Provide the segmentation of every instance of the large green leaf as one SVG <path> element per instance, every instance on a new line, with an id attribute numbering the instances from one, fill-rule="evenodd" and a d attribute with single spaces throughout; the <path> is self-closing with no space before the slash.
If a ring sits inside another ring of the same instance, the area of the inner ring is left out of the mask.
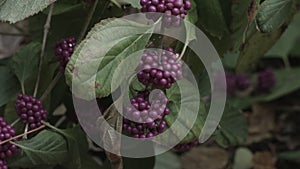
<path id="1" fill-rule="evenodd" d="M 211 1 L 203 0 L 196 0 L 194 1 L 198 4 L 197 6 L 198 10 L 199 22 L 202 28 L 203 28 L 209 33 L 213 36 L 218 38 L 222 38 L 224 34 L 229 33 L 228 25 L 227 25 L 222 9 L 221 5 L 219 1 L 220 0 L 209 0 Z"/>
<path id="2" fill-rule="evenodd" d="M 42 44 L 33 42 L 21 48 L 12 59 L 11 64 L 11 66 L 14 72 L 18 78 L 21 84 L 24 85 L 25 81 L 32 77 L 36 75 L 38 69 L 39 57 L 39 53 L 41 49 L 41 45 Z"/>
<path id="3" fill-rule="evenodd" d="M 9 163 L 11 167 L 15 167 L 30 168 L 40 166 L 54 165 L 61 164 L 65 161 L 68 154 L 67 143 L 66 141 L 61 135 L 51 131 L 45 130 L 41 132 L 36 136 L 29 140 L 26 140 L 14 143 L 15 144 L 22 149 L 22 153 L 21 153 L 10 161 Z"/>
<path id="4" fill-rule="evenodd" d="M 20 89 L 17 78 L 15 77 L 13 73 L 10 72 L 8 67 L 2 66 L 0 66 L 0 94 L 1 92 L 0 99 L 0 107 L 11 101 L 16 98 L 17 95 Z"/>
<path id="5" fill-rule="evenodd" d="M 299 151 L 294 151 L 282 152 L 278 154 L 278 158 L 281 159 L 290 161 L 300 163 L 300 151 L 298 150 Z"/>
<path id="6" fill-rule="evenodd" d="M 120 85 L 119 84 L 123 82 L 128 74 L 133 73 L 135 68 L 138 64 L 139 58 L 135 57 L 127 60 L 128 56 L 138 51 L 138 57 L 141 57 L 141 50 L 143 50 L 149 39 L 154 28 L 153 26 L 140 24 L 132 21 L 121 19 L 107 19 L 96 25 L 89 33 L 84 41 L 78 46 L 66 68 L 66 72 L 65 72 L 67 84 L 72 88 L 72 80 L 75 85 L 74 94 L 81 98 L 88 99 L 94 98 L 94 92 L 96 92 L 96 97 L 99 98 L 107 96 Z M 117 71 L 115 81 L 113 80 L 113 74 Z M 113 81 L 114 83 L 114 88 L 111 87 Z M 100 61 L 105 61 L 105 64 Z"/>
<path id="7" fill-rule="evenodd" d="M 246 120 L 243 114 L 240 110 L 228 105 L 227 105 L 224 111 L 224 113 L 219 125 L 218 129 L 216 132 L 215 138 L 218 144 L 224 147 L 233 146 L 242 144 L 246 141 L 248 133 L 247 125 Z"/>
<path id="8" fill-rule="evenodd" d="M 300 26 L 300 13 L 297 13 L 294 17 L 293 21 L 291 23 L 281 37 L 266 55 L 266 56 L 275 57 L 287 57 L 290 53 L 294 46 L 294 44 L 297 44 L 298 46 L 297 39 L 299 39 L 300 38 L 300 34 L 299 30 Z"/>
<path id="9" fill-rule="evenodd" d="M 0 7 L 0 20 L 4 21 L 8 21 L 11 23 L 15 23 L 22 20 L 39 12 L 46 8 L 47 6 L 56 1 L 57 0 L 25 0 L 27 1 L 21 0 L 6 0 Z"/>
<path id="10" fill-rule="evenodd" d="M 256 16 L 256 18 L 257 28 L 262 32 L 271 32 L 274 30 L 278 29 L 288 18 L 293 5 L 293 0 L 265 0 L 261 5 Z"/>

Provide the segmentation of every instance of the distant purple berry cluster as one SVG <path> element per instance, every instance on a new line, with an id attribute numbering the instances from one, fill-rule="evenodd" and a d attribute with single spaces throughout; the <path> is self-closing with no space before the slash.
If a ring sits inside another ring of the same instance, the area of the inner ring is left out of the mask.
<path id="1" fill-rule="evenodd" d="M 140 3 L 142 7 L 141 10 L 143 12 L 156 12 L 165 13 L 164 23 L 168 26 L 177 26 L 180 24 L 180 20 L 185 18 L 185 17 L 192 6 L 190 0 L 140 0 Z M 152 18 L 151 17 L 148 17 L 155 20 L 157 19 L 156 17 Z"/>
<path id="2" fill-rule="evenodd" d="M 39 127 L 42 125 L 41 121 L 45 121 L 47 117 L 47 112 L 45 108 L 43 106 L 40 100 L 37 99 L 31 96 L 26 95 L 24 94 L 20 94 L 16 102 L 16 110 L 17 114 L 21 117 L 21 119 L 24 124 L 28 124 L 29 128 L 30 129 L 34 129 Z"/>
<path id="3" fill-rule="evenodd" d="M 165 51 L 164 49 L 161 54 L 161 59 L 158 52 L 157 51 L 153 51 L 147 50 L 143 53 L 142 58 L 139 64 L 138 68 L 139 72 L 137 74 L 138 80 L 142 83 L 147 86 L 152 85 L 156 88 L 167 88 L 167 89 L 171 87 L 173 83 L 182 78 L 182 62 L 177 60 L 179 56 L 179 54 L 174 53 L 174 49 L 170 48 L 169 49 Z"/>
<path id="4" fill-rule="evenodd" d="M 199 144 L 198 140 L 195 140 L 188 143 L 185 143 L 176 145 L 173 149 L 175 151 L 182 152 L 187 151 L 194 147 L 199 145 Z"/>
<path id="5" fill-rule="evenodd" d="M 1 145 L 0 146 L 0 168 L 7 168 L 7 164 L 5 160 L 6 158 L 10 158 L 11 157 L 17 153 L 19 152 L 19 150 L 17 146 L 12 144 L 8 142 Z M 4 118 L 2 117 L 0 117 L 0 142 L 4 141 L 8 139 L 10 139 L 14 137 L 16 133 L 14 128 L 6 122 Z M 17 140 L 13 140 L 11 141 L 15 141 Z"/>
<path id="6" fill-rule="evenodd" d="M 257 86 L 259 90 L 263 91 L 267 91 L 271 89 L 271 88 L 275 86 L 276 82 L 275 76 L 272 70 L 272 69 L 267 68 L 269 69 L 266 69 L 262 71 L 257 74 L 258 85 Z"/>
<path id="7" fill-rule="evenodd" d="M 65 68 L 69 61 L 74 51 L 76 45 L 76 41 L 74 37 L 70 37 L 70 38 L 63 39 L 56 43 L 55 48 L 55 54 L 57 58 L 60 63 L 61 71 L 64 72 Z"/>
<path id="8" fill-rule="evenodd" d="M 255 90 L 258 92 L 267 92 L 271 90 L 275 85 L 276 83 L 276 79 L 273 70 L 269 68 L 266 69 L 256 74 L 257 79 L 256 80 L 256 84 L 252 83 L 248 75 L 244 74 L 237 74 L 229 72 L 225 73 L 227 88 L 227 93 L 231 95 L 237 93 L 235 92 L 239 92 L 244 91 L 248 89 L 252 86 L 251 90 Z M 220 74 L 217 74 L 215 84 L 216 87 L 220 87 L 218 84 L 220 83 L 222 79 L 221 80 Z"/>
<path id="9" fill-rule="evenodd" d="M 135 138 L 150 138 L 155 136 L 163 132 L 167 125 L 164 119 L 170 112 L 170 109 L 166 106 L 169 101 L 161 91 L 153 95 L 154 100 L 152 100 L 152 104 L 150 105 L 149 97 L 150 91 L 146 90 L 144 91 L 140 91 L 137 96 L 130 100 L 131 104 L 130 106 L 125 107 L 123 122 L 123 129 L 131 136 Z"/>
<path id="10" fill-rule="evenodd" d="M 226 72 L 225 74 L 227 90 L 227 93 L 231 95 L 237 92 L 238 91 L 243 91 L 247 89 L 251 86 L 251 84 L 250 80 L 246 74 L 235 74 L 230 72 Z M 222 79 L 221 78 L 220 74 L 217 74 L 216 77 L 215 85 L 216 87 L 220 87 L 219 84 L 220 84 Z"/>

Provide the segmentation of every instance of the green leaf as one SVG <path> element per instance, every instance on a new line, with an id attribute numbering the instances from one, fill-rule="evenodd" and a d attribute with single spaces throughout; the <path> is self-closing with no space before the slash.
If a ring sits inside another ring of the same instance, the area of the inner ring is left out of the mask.
<path id="1" fill-rule="evenodd" d="M 216 132 L 215 138 L 218 144 L 224 147 L 233 146 L 239 145 L 244 143 L 247 139 L 248 131 L 246 120 L 242 112 L 238 109 L 231 106 L 227 105 L 224 111 L 223 117 L 222 118 L 219 124 L 218 130 Z"/>
<path id="2" fill-rule="evenodd" d="M 9 161 L 10 168 L 11 167 L 15 167 L 30 168 L 39 166 L 52 165 L 62 164 L 68 155 L 67 144 L 65 139 L 60 135 L 54 132 L 53 132 L 46 130 L 44 130 L 41 132 L 36 136 L 29 140 L 26 140 L 14 143 L 15 144 L 22 149 L 22 153 L 21 153 L 17 156 Z"/>
<path id="3" fill-rule="evenodd" d="M 231 104 L 236 106 L 237 107 L 244 108 L 256 102 L 266 102 L 274 100 L 279 98 L 290 93 L 299 89 L 300 87 L 300 83 L 298 79 L 297 80 L 297 76 L 300 72 L 300 68 L 295 68 L 291 69 L 286 69 L 273 71 L 276 79 L 276 85 L 268 92 L 264 94 L 264 93 L 258 96 L 243 98 L 244 99 L 238 98 L 233 98 L 229 100 Z"/>
<path id="4" fill-rule="evenodd" d="M 293 48 L 294 46 L 294 44 L 299 44 L 296 40 L 300 38 L 299 26 L 300 28 L 300 13 L 297 13 L 294 17 L 293 21 L 291 23 L 281 37 L 266 55 L 266 56 L 273 57 L 288 57 L 288 56 Z"/>
<path id="5" fill-rule="evenodd" d="M 256 16 L 256 18 L 257 28 L 262 32 L 271 32 L 274 30 L 278 29 L 288 18 L 293 5 L 293 0 L 265 0 L 261 5 Z"/>
<path id="6" fill-rule="evenodd" d="M 281 159 L 290 161 L 300 163 L 300 151 L 291 151 L 287 152 L 282 152 L 278 154 L 278 158 Z"/>
<path id="7" fill-rule="evenodd" d="M 14 72 L 22 85 L 24 85 L 25 81 L 32 77 L 36 75 L 38 69 L 39 55 L 39 54 L 41 47 L 40 43 L 35 43 L 33 42 L 21 48 L 12 59 L 11 64 L 11 66 Z"/>
<path id="8" fill-rule="evenodd" d="M 53 126 L 48 123 L 46 123 L 46 126 L 52 129 L 60 134 L 67 140 L 67 144 L 68 156 L 66 159 L 66 160 L 62 165 L 67 168 L 70 169 L 80 169 L 81 167 L 81 162 L 80 153 L 86 153 L 88 149 L 88 146 L 86 138 L 83 132 L 79 126 L 73 128 L 65 129 L 59 129 Z"/>
<path id="9" fill-rule="evenodd" d="M 107 19 L 96 25 L 89 33 L 86 38 L 76 49 L 69 63 L 66 68 L 66 72 L 65 73 L 67 83 L 71 88 L 73 79 L 74 94 L 79 97 L 85 99 L 90 99 L 94 98 L 94 92 L 96 92 L 96 97 L 101 98 L 109 95 L 113 91 L 124 81 L 126 81 L 127 75 L 133 73 L 138 64 L 138 57 L 141 57 L 141 50 L 144 49 L 153 31 L 154 27 L 152 26 L 136 23 L 132 21 L 120 19 Z M 108 57 L 110 58 L 104 65 L 101 61 Z M 134 53 L 136 57 L 127 57 Z M 119 78 L 112 79 L 114 74 Z M 80 65 L 80 73 L 77 73 Z M 112 89 L 112 81 L 114 86 Z M 139 54 L 134 52 L 139 51 Z M 94 81 L 96 77 L 96 82 Z"/>
<path id="10" fill-rule="evenodd" d="M 180 169 L 182 168 L 181 164 L 181 160 L 180 159 L 175 153 L 171 152 L 168 152 L 155 156 L 156 161 L 155 164 L 154 169 Z"/>
<path id="11" fill-rule="evenodd" d="M 19 84 L 18 86 L 18 81 L 14 75 L 9 71 L 8 67 L 2 66 L 0 66 L 0 94 L 1 92 L 0 99 L 0 107 L 15 99 L 20 89 Z"/>
<path id="12" fill-rule="evenodd" d="M 181 80 L 177 82 L 177 83 L 184 88 L 180 89 L 178 84 L 174 85 L 169 89 L 167 91 L 167 96 L 171 102 L 168 105 L 171 113 L 167 116 L 165 118 L 168 127 L 172 126 L 175 128 L 171 129 L 173 134 L 172 138 L 179 138 L 185 136 L 181 143 L 185 143 L 193 141 L 199 137 L 203 127 L 206 116 L 206 112 L 205 107 L 200 101 L 200 95 L 195 94 L 195 91 L 198 91 L 195 86 L 192 85 L 189 81 L 185 80 Z M 178 117 L 179 110 L 185 114 L 189 114 L 188 116 L 182 115 Z M 194 118 L 192 114 L 196 110 L 200 111 L 196 115 Z M 178 125 L 174 126 L 173 123 L 178 119 Z M 191 124 L 192 121 L 195 121 L 195 123 Z M 186 133 L 187 129 L 190 132 Z M 191 125 L 191 130 L 190 128 Z"/>
<path id="13" fill-rule="evenodd" d="M 25 0 L 27 1 L 21 0 L 6 0 L 0 7 L 0 20 L 4 21 L 8 21 L 11 23 L 15 23 L 22 20 L 39 12 L 46 8 L 46 7 L 52 3 L 53 3 L 57 0 L 38 0 L 40 1 L 32 0 Z"/>
<path id="14" fill-rule="evenodd" d="M 219 38 L 219 39 L 223 37 L 223 35 L 229 33 L 228 25 L 227 25 L 222 9 L 221 5 L 219 1 L 220 0 L 209 0 L 211 1 L 203 0 L 196 0 L 198 10 L 199 22 L 202 28 L 203 28 L 209 33 L 213 36 Z"/>
<path id="15" fill-rule="evenodd" d="M 132 6 L 132 7 L 140 9 L 141 8 L 140 1 L 141 0 L 127 0 L 124 2 L 131 4 Z"/>
<path id="16" fill-rule="evenodd" d="M 59 0 L 61 1 L 56 2 L 54 6 L 52 14 L 53 16 L 58 15 L 71 11 L 81 8 L 84 5 L 81 3 L 77 4 L 72 1 L 63 1 Z M 49 10 L 49 8 L 47 8 L 47 9 L 43 11 L 43 13 L 48 14 Z"/>

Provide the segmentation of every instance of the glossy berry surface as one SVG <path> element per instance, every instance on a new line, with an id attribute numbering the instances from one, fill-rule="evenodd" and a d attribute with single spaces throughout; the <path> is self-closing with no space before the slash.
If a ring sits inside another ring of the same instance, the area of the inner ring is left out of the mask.
<path id="1" fill-rule="evenodd" d="M 263 71 L 258 73 L 257 75 L 258 85 L 258 89 L 264 91 L 268 91 L 273 87 L 274 87 L 276 83 L 276 79 L 272 69 L 267 69 Z"/>
<path id="2" fill-rule="evenodd" d="M 180 20 L 185 18 L 185 17 L 192 6 L 190 0 L 140 0 L 140 3 L 142 7 L 141 10 L 143 12 L 156 12 L 165 13 L 164 22 L 165 25 L 166 23 L 166 26 L 177 26 L 180 24 Z M 150 14 L 146 16 L 150 19 L 156 20 L 157 18 L 158 17 L 154 15 L 156 14 Z"/>
<path id="3" fill-rule="evenodd" d="M 198 146 L 199 144 L 198 140 L 194 140 L 194 141 L 187 143 L 180 144 L 176 145 L 173 149 L 175 151 L 182 152 L 187 151 L 194 147 Z"/>
<path id="4" fill-rule="evenodd" d="M 150 102 L 152 103 L 150 106 L 149 95 L 150 92 L 147 90 L 138 93 L 138 95 L 130 100 L 131 105 L 125 107 L 124 111 L 123 126 L 123 130 L 127 132 L 131 137 L 138 138 L 150 138 L 164 132 L 167 126 L 167 122 L 163 119 L 170 113 L 170 109 L 166 106 L 169 101 L 162 93 L 163 92 L 154 94 L 153 98 L 155 98 Z"/>
<path id="5" fill-rule="evenodd" d="M 56 43 L 55 48 L 55 55 L 60 63 L 61 71 L 64 72 L 65 68 L 69 61 L 74 51 L 76 45 L 76 41 L 74 37 L 70 37 L 70 38 L 63 39 Z"/>
<path id="6" fill-rule="evenodd" d="M 7 162 L 3 160 L 0 160 L 0 169 L 8 169 Z"/>
<path id="7" fill-rule="evenodd" d="M 157 51 L 153 51 L 147 50 L 144 52 L 138 67 L 138 71 L 137 76 L 139 81 L 143 84 L 147 86 L 152 85 L 156 88 L 170 88 L 172 85 L 174 83 L 182 78 L 182 62 L 177 60 L 179 56 L 179 54 L 175 53 L 174 52 L 172 48 L 167 49 L 169 50 L 165 50 L 161 52 L 161 57 L 160 57 L 158 52 Z"/>
<path id="8" fill-rule="evenodd" d="M 4 141 L 8 139 L 10 139 L 14 137 L 16 133 L 14 128 L 10 125 L 1 117 L 0 118 L 0 142 Z M 0 159 L 2 160 L 6 158 L 9 158 L 16 154 L 19 150 L 16 145 L 10 144 L 12 143 L 7 142 L 7 143 L 0 145 Z M 1 162 L 0 162 L 0 166 L 4 166 L 6 165 L 5 161 L 2 161 L 2 164 Z M 17 140 L 13 140 L 11 141 L 15 141 Z"/>
<path id="9" fill-rule="evenodd" d="M 20 94 L 16 102 L 16 111 L 19 116 L 24 124 L 28 124 L 29 129 L 34 129 L 39 127 L 42 125 L 41 121 L 45 121 L 47 117 L 47 112 L 45 108 L 43 106 L 40 100 L 37 99 L 31 96 L 23 94 Z"/>

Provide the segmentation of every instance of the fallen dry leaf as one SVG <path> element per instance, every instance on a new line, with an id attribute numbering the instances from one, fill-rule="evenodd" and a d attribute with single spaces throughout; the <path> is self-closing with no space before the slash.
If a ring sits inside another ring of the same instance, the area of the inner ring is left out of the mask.
<path id="1" fill-rule="evenodd" d="M 276 169 L 275 165 L 276 161 L 276 159 L 273 155 L 272 153 L 268 152 L 258 152 L 254 154 L 253 159 L 253 169 Z"/>
<path id="2" fill-rule="evenodd" d="M 229 158 L 229 157 L 226 151 L 218 147 L 198 147 L 193 149 L 189 152 L 183 155 L 181 158 L 183 169 L 222 169 L 227 165 Z"/>

